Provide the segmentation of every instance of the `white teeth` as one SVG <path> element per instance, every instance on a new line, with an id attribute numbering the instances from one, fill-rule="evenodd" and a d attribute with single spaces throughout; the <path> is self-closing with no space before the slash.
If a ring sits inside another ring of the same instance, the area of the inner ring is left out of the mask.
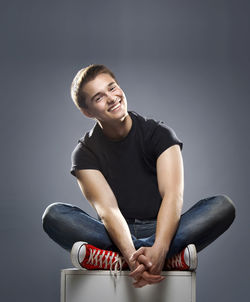
<path id="1" fill-rule="evenodd" d="M 118 104 L 110 109 L 110 111 L 112 111 L 119 107 L 120 105 L 120 103 L 118 103 Z"/>

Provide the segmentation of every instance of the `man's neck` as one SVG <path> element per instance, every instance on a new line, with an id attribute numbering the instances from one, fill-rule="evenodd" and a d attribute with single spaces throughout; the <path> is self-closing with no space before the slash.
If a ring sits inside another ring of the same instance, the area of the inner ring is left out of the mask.
<path id="1" fill-rule="evenodd" d="M 99 124 L 105 136 L 106 136 L 111 140 L 117 141 L 121 140 L 126 137 L 131 129 L 132 125 L 132 120 L 129 114 L 127 114 L 125 118 L 122 120 L 115 121 L 112 123 L 105 123 L 98 121 Z"/>

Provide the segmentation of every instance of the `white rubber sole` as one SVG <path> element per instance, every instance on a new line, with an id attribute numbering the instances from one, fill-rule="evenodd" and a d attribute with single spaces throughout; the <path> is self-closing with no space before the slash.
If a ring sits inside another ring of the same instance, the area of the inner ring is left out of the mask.
<path id="1" fill-rule="evenodd" d="M 189 270 L 193 271 L 197 268 L 198 262 L 197 252 L 196 248 L 194 244 L 190 244 L 187 246 L 189 253 L 189 257 L 190 261 L 189 266 Z"/>
<path id="2" fill-rule="evenodd" d="M 84 259 L 86 251 L 86 248 L 85 250 L 81 247 L 85 246 L 86 242 L 80 241 L 79 242 L 75 242 L 72 248 L 71 253 L 71 259 L 72 263 L 76 268 L 84 270 L 82 269 L 85 269 L 81 266 L 80 261 L 80 256 L 79 254 L 81 248 L 81 253 L 84 253 L 83 255 L 81 254 L 81 258 Z"/>

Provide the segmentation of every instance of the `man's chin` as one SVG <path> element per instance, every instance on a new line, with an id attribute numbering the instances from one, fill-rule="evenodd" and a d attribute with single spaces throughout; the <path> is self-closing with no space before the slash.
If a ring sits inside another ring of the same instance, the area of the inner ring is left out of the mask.
<path id="1" fill-rule="evenodd" d="M 119 120 L 123 119 L 122 120 L 126 118 L 127 115 L 128 117 L 128 113 L 127 110 L 120 110 L 120 111 L 112 113 L 109 114 L 109 116 L 112 120 L 116 119 Z"/>

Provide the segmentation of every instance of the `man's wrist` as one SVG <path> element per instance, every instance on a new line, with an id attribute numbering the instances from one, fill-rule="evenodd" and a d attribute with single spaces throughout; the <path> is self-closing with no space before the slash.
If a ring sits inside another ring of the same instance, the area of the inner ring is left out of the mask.
<path id="1" fill-rule="evenodd" d="M 128 248 L 122 251 L 122 254 L 125 260 L 128 264 L 131 262 L 130 259 L 134 252 L 136 251 L 134 247 L 129 247 L 131 248 Z"/>
<path id="2" fill-rule="evenodd" d="M 153 245 L 153 248 L 158 251 L 158 252 L 167 254 L 169 250 L 169 245 L 165 244 L 161 243 L 163 242 L 155 241 Z"/>

